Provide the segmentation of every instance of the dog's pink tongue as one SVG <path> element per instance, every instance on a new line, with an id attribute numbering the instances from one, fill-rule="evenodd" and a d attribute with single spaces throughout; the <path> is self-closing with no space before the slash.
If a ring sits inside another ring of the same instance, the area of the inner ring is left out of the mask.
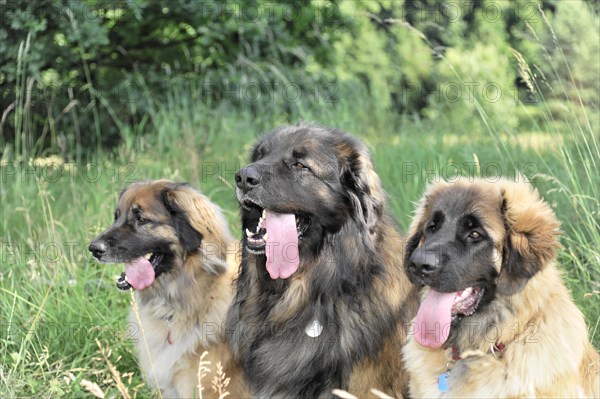
<path id="1" fill-rule="evenodd" d="M 143 290 L 152 284 L 155 278 L 155 271 L 150 262 L 144 257 L 140 257 L 125 264 L 125 272 L 128 283 L 137 290 Z"/>
<path id="2" fill-rule="evenodd" d="M 441 293 L 434 290 L 430 289 L 429 293 L 420 306 L 415 320 L 416 324 L 415 334 L 415 338 L 421 345 L 432 348 L 440 348 L 448 338 L 450 330 L 451 316 L 451 310 L 457 293 Z"/>
<path id="3" fill-rule="evenodd" d="M 274 279 L 280 278 L 285 279 L 291 276 L 299 268 L 299 261 L 298 240 L 295 217 L 295 214 L 279 214 L 267 211 L 266 213 L 265 226 L 267 231 L 266 250 L 266 255 L 267 259 L 266 266 L 271 278 Z"/>

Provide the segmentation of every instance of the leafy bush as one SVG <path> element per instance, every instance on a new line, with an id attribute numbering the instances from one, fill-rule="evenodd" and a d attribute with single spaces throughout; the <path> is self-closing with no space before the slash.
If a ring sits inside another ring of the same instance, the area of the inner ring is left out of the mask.
<path id="1" fill-rule="evenodd" d="M 337 8 L 326 2 L 316 4 L 308 0 L 289 2 L 258 1 L 253 3 L 233 1 L 173 1 L 45 0 L 34 2 L 17 0 L 1 2 L 3 23 L 0 28 L 2 62 L 0 69 L 2 92 L 0 107 L 6 115 L 1 126 L 3 155 L 13 150 L 15 157 L 24 158 L 49 146 L 52 151 L 67 153 L 81 147 L 93 149 L 117 144 L 124 129 L 135 129 L 149 112 L 148 93 L 157 101 L 165 100 L 163 95 L 176 79 L 201 92 L 204 102 L 240 95 L 239 85 L 252 83 L 264 92 L 272 92 L 273 83 L 309 85 L 315 80 L 295 73 L 311 64 L 326 66 L 331 60 L 330 43 L 344 22 L 337 15 Z"/>
<path id="2" fill-rule="evenodd" d="M 369 106 L 376 112 L 391 110 L 414 119 L 445 119 L 447 124 L 511 132 L 519 123 L 538 124 L 549 115 L 558 121 L 573 111 L 559 104 L 566 98 L 580 100 L 590 110 L 598 107 L 598 35 L 597 3 L 580 1 L 520 0 L 514 2 L 490 0 L 479 1 L 389 0 L 358 2 L 351 0 L 303 1 L 173 0 L 77 0 L 0 0 L 2 23 L 0 27 L 0 110 L 0 154 L 3 158 L 24 160 L 45 153 L 81 158 L 142 135 L 151 141 L 157 139 L 155 109 L 174 95 L 186 95 L 192 103 L 216 108 L 225 103 L 258 114 L 302 115 L 311 107 L 338 101 L 343 94 L 364 92 L 373 99 Z M 594 116 L 579 110 L 580 122 Z M 476 113 L 483 118 L 483 127 L 472 116 Z"/>

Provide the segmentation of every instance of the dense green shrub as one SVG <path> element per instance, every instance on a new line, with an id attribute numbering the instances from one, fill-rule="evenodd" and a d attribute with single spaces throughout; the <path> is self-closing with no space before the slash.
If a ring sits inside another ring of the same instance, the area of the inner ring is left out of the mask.
<path id="1" fill-rule="evenodd" d="M 224 103 L 259 114 L 270 113 L 301 116 L 309 108 L 338 101 L 343 93 L 366 93 L 374 110 L 393 110 L 412 119 L 442 118 L 451 126 L 457 124 L 496 131 L 510 131 L 523 122 L 536 124 L 549 115 L 558 120 L 573 112 L 559 104 L 565 99 L 580 101 L 590 110 L 598 107 L 599 80 L 597 4 L 591 1 L 504 0 L 447 0 L 387 0 L 360 2 L 352 0 L 296 1 L 134 0 L 0 0 L 0 155 L 5 158 L 26 159 L 47 152 L 78 158 L 140 135 L 156 140 L 154 119 L 156 107 L 176 95 L 184 95 L 191 102 L 214 108 Z"/>
<path id="2" fill-rule="evenodd" d="M 314 3 L 308 0 L 289 2 L 259 1 L 255 2 L 178 0 L 174 1 L 45 0 L 39 1 L 1 1 L 2 21 L 0 28 L 0 81 L 2 92 L 0 107 L 8 115 L 2 126 L 1 145 L 5 152 L 12 147 L 18 157 L 26 155 L 28 150 L 59 146 L 51 150 L 65 152 L 78 146 L 90 147 L 116 144 L 124 130 L 135 128 L 149 111 L 148 100 L 161 101 L 163 94 L 177 81 L 196 91 L 202 101 L 220 100 L 224 97 L 237 101 L 255 102 L 255 86 L 268 95 L 274 92 L 283 97 L 295 96 L 296 87 L 285 87 L 289 83 L 308 86 L 314 82 L 313 77 L 296 73 L 313 63 L 322 68 L 331 62 L 330 43 L 345 24 L 337 15 L 337 8 L 328 2 Z M 284 87 L 273 89 L 274 83 Z"/>

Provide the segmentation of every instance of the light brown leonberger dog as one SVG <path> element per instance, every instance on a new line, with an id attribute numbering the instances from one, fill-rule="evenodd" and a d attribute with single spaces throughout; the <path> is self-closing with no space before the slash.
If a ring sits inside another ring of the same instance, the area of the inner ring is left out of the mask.
<path id="1" fill-rule="evenodd" d="M 589 342 L 584 317 L 573 302 L 563 282 L 555 261 L 558 246 L 559 223 L 550 207 L 528 183 L 494 179 L 469 181 L 463 178 L 453 183 L 432 184 L 423 198 L 411 227 L 405 257 L 405 265 L 412 282 L 421 286 L 423 299 L 412 327 L 412 336 L 402 352 L 410 375 L 411 396 L 433 398 L 450 397 L 502 398 L 599 397 L 599 356 Z"/>
<path id="2" fill-rule="evenodd" d="M 217 361 L 221 363 L 231 382 L 227 388 L 231 398 L 248 397 L 238 370 L 235 366 L 224 338 L 223 323 L 233 295 L 233 279 L 238 267 L 234 263 L 235 243 L 221 210 L 199 192 L 184 184 L 159 180 L 134 183 L 122 192 L 118 201 L 113 225 L 93 240 L 89 249 L 101 263 L 125 263 L 125 271 L 117 283 L 120 289 L 134 289 L 140 324 L 133 308 L 130 315 L 130 322 L 137 327 L 135 336 L 138 360 L 146 381 L 153 388 L 160 388 L 163 397 L 191 398 L 197 397 L 198 371 L 200 357 L 204 351 L 209 351 L 204 360 L 211 362 L 211 371 L 204 379 L 203 398 L 218 398 L 210 386 L 216 370 Z"/>
<path id="3" fill-rule="evenodd" d="M 389 214 L 386 197 L 367 148 L 357 139 L 339 130 L 304 124 L 279 128 L 258 140 L 252 151 L 251 162 L 236 175 L 237 197 L 241 206 L 243 233 L 243 260 L 235 300 L 229 312 L 227 329 L 234 354 L 240 362 L 254 396 L 260 398 L 311 399 L 332 397 L 333 388 L 345 389 L 362 398 L 368 396 L 370 387 L 400 397 L 408 384 L 401 363 L 401 347 L 405 339 L 405 327 L 416 311 L 415 293 L 402 268 L 402 240 Z"/>

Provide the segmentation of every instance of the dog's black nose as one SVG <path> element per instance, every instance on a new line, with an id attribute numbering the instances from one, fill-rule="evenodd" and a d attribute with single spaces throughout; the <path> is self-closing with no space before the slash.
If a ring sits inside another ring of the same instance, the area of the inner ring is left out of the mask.
<path id="1" fill-rule="evenodd" d="M 250 165 L 243 168 L 235 175 L 236 184 L 239 189 L 246 191 L 259 185 L 261 180 L 260 175 L 258 171 L 255 167 Z"/>
<path id="2" fill-rule="evenodd" d="M 416 249 L 413 253 L 410 258 L 411 268 L 413 271 L 421 275 L 430 275 L 438 270 L 440 262 L 438 254 L 433 251 L 425 251 L 421 249 Z"/>
<path id="3" fill-rule="evenodd" d="M 92 253 L 95 258 L 99 259 L 103 256 L 106 251 L 106 243 L 102 241 L 94 241 L 89 245 L 88 250 Z"/>

